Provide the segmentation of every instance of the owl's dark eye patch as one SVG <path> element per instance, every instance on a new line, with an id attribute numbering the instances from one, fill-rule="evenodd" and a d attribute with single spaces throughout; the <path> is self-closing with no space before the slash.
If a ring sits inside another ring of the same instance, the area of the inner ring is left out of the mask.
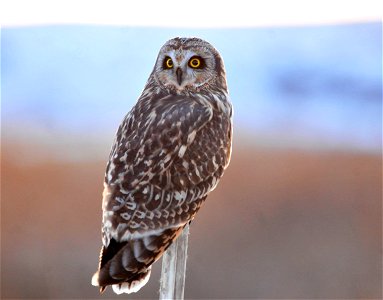
<path id="1" fill-rule="evenodd" d="M 205 67 L 206 66 L 205 62 L 203 58 L 199 56 L 195 56 L 191 57 L 188 63 L 189 67 L 193 68 L 194 69 L 201 69 Z"/>
<path id="2" fill-rule="evenodd" d="M 167 55 L 164 59 L 163 64 L 163 68 L 166 69 L 172 69 L 174 65 L 172 59 L 168 56 Z"/>

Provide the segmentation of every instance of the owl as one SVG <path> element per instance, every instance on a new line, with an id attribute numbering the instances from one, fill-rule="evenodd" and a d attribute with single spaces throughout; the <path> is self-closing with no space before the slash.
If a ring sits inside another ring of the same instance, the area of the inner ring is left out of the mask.
<path id="1" fill-rule="evenodd" d="M 98 271 L 92 276 L 92 284 L 100 287 L 100 293 L 110 284 L 116 294 L 136 292 L 148 282 L 152 264 L 160 258 L 164 252 L 180 234 L 185 226 L 193 219 L 210 192 L 214 190 L 230 161 L 232 140 L 232 108 L 229 98 L 223 61 L 217 50 L 210 43 L 198 38 L 174 38 L 165 43 L 160 50 L 153 70 L 138 101 L 119 125 L 106 168 L 102 205 L 102 246 Z"/>

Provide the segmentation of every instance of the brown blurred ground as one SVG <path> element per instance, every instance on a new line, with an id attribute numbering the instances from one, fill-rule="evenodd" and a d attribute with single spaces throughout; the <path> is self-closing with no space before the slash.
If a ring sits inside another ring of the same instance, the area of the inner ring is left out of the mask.
<path id="1" fill-rule="evenodd" d="M 381 224 L 381 156 L 335 152 L 308 152 L 288 150 L 256 149 L 241 149 L 235 148 L 232 163 L 216 191 L 212 194 L 191 226 L 188 267 L 186 281 L 186 298 L 382 298 Z M 101 196 L 105 162 L 64 163 L 51 160 L 43 163 L 27 164 L 17 163 L 18 146 L 8 145 L 2 153 L 2 207 L 1 234 L 2 241 L 1 290 L 2 298 L 158 298 L 160 263 L 157 263 L 149 283 L 141 292 L 132 296 L 115 296 L 109 288 L 103 296 L 99 296 L 97 288 L 90 286 L 91 276 L 96 269 L 100 244 Z M 31 157 L 40 150 L 30 146 Z"/>

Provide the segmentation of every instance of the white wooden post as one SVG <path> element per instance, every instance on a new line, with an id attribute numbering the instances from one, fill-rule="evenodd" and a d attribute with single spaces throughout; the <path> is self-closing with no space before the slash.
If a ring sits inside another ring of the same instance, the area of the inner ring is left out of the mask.
<path id="1" fill-rule="evenodd" d="M 160 284 L 160 300 L 168 300 L 172 299 L 183 300 L 184 298 L 185 275 L 186 269 L 187 251 L 188 245 L 189 225 L 186 225 L 181 234 L 176 240 L 168 249 L 164 254 L 162 260 L 162 268 Z"/>

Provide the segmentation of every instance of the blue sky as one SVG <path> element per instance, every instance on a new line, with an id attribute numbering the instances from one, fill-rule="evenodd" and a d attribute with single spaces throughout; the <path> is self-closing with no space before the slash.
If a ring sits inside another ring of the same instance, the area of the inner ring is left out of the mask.
<path id="1" fill-rule="evenodd" d="M 65 137 L 90 135 L 94 138 L 110 139 L 121 120 L 138 98 L 151 71 L 159 49 L 166 40 L 175 36 L 199 36 L 211 42 L 221 53 L 225 61 L 230 92 L 235 111 L 235 127 L 239 136 L 250 136 L 250 141 L 256 143 L 330 145 L 370 151 L 379 151 L 381 147 L 382 77 L 381 71 L 382 31 L 381 23 L 354 24 L 354 25 L 220 29 L 145 28 L 118 26 L 63 25 L 9 28 L 2 29 L 2 124 L 6 138 L 25 138 L 25 133 L 44 132 L 51 136 Z"/>

